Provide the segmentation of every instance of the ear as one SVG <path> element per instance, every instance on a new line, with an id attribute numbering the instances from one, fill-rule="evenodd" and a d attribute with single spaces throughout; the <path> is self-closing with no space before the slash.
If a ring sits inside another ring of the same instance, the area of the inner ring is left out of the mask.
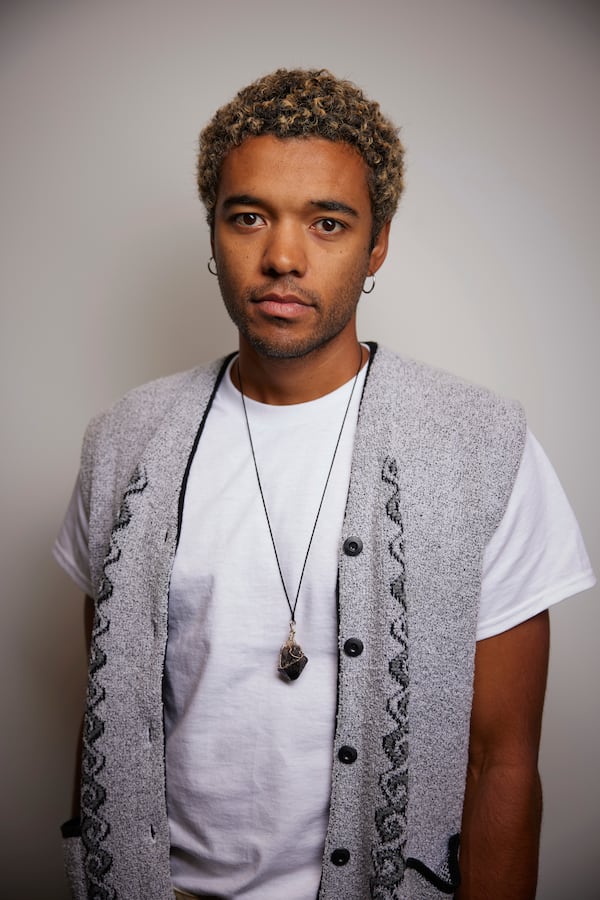
<path id="1" fill-rule="evenodd" d="M 383 263 L 387 255 L 391 221 L 387 221 L 382 227 L 376 239 L 370 255 L 368 274 L 372 275 L 376 273 Z"/>

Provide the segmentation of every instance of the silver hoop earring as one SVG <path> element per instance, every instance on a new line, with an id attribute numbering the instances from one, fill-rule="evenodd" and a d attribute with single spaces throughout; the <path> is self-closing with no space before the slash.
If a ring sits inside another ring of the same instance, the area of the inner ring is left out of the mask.
<path id="1" fill-rule="evenodd" d="M 366 289 L 363 285 L 362 293 L 369 294 L 374 290 L 375 286 L 375 276 L 373 275 L 368 275 L 367 278 L 370 277 L 372 278 L 372 282 L 369 288 L 370 289 Z"/>
<path id="2" fill-rule="evenodd" d="M 207 264 L 208 271 L 214 276 L 217 276 L 218 272 L 217 273 L 216 263 L 213 256 L 211 256 L 208 261 Z M 211 264 L 214 265 L 214 271 L 211 265 Z"/>

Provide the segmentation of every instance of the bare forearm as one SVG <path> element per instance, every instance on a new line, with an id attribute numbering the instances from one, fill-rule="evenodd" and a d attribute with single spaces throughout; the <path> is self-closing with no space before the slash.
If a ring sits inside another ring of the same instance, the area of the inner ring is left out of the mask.
<path id="1" fill-rule="evenodd" d="M 456 897 L 460 900 L 533 900 L 536 891 L 542 799 L 540 780 L 536 768 L 497 766 L 488 768 L 478 775 L 471 770 L 468 775 L 461 838 L 460 866 L 462 885 Z"/>

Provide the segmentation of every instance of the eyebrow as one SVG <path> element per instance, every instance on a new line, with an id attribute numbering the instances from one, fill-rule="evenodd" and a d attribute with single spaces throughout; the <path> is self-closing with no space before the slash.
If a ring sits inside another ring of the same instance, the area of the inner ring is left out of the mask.
<path id="1" fill-rule="evenodd" d="M 233 206 L 260 206 L 262 203 L 259 198 L 251 195 L 243 194 L 238 195 L 233 195 L 224 199 L 223 204 L 223 208 L 229 208 Z"/>
<path id="2" fill-rule="evenodd" d="M 311 201 L 311 205 L 328 212 L 338 212 L 346 214 L 358 219 L 358 212 L 353 208 L 341 202 L 332 200 L 316 200 Z"/>
<path id="3" fill-rule="evenodd" d="M 326 212 L 335 212 L 342 213 L 356 218 L 360 217 L 358 213 L 353 207 L 336 200 L 319 199 L 310 201 L 310 206 Z M 264 206 L 264 201 L 254 195 L 244 194 L 232 195 L 224 199 L 223 206 L 226 209 L 236 206 Z"/>

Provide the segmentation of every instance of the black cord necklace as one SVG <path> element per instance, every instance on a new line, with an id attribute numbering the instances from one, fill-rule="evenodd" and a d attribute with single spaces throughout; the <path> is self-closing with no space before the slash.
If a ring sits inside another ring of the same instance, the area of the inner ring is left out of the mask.
<path id="1" fill-rule="evenodd" d="M 245 401 L 243 385 L 238 356 L 237 365 L 237 372 L 243 409 L 250 446 L 260 494 L 281 583 L 290 614 L 290 628 L 287 641 L 280 647 L 278 671 L 287 680 L 293 681 L 299 677 L 307 663 L 308 659 L 295 639 L 296 629 L 295 615 L 306 566 L 320 514 L 345 424 L 362 364 L 362 348 L 361 346 L 359 364 L 344 413 L 313 525 L 304 560 L 293 605 L 290 599 L 283 575 L 275 540 L 269 516 L 258 467 Z"/>

